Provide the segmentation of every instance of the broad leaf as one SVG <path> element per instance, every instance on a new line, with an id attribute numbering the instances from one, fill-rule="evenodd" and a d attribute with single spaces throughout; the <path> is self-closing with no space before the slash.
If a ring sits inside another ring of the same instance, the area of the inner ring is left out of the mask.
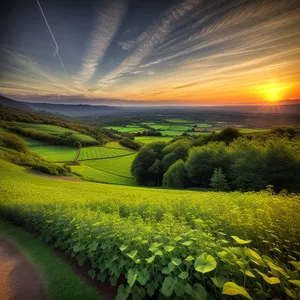
<path id="1" fill-rule="evenodd" d="M 238 285 L 233 282 L 226 282 L 223 287 L 222 294 L 227 295 L 233 296 L 238 295 L 242 296 L 250 300 L 253 300 L 244 287 Z"/>
<path id="2" fill-rule="evenodd" d="M 161 288 L 160 291 L 165 297 L 171 297 L 173 293 L 176 282 L 174 278 L 169 276 L 170 277 L 166 277 L 164 280 Z"/>
<path id="3" fill-rule="evenodd" d="M 235 236 L 231 236 L 237 243 L 242 245 L 251 243 L 251 240 L 245 240 L 238 238 L 240 237 Z"/>
<path id="4" fill-rule="evenodd" d="M 137 278 L 138 274 L 138 270 L 136 268 L 134 269 L 129 269 L 127 276 L 127 281 L 130 287 L 132 287 L 134 284 Z"/>
<path id="5" fill-rule="evenodd" d="M 210 272 L 216 268 L 217 264 L 217 263 L 213 257 L 212 256 L 205 253 L 201 254 L 203 255 L 197 257 L 194 264 L 194 267 L 196 271 L 204 274 Z"/>
<path id="6" fill-rule="evenodd" d="M 181 272 L 178 277 L 184 280 L 184 279 L 188 278 L 188 273 L 186 272 Z"/>
<path id="7" fill-rule="evenodd" d="M 261 275 L 266 282 L 272 285 L 277 284 L 281 283 L 280 282 L 280 278 L 279 280 L 277 277 L 269 277 L 263 273 L 257 270 L 256 271 L 257 273 Z"/>

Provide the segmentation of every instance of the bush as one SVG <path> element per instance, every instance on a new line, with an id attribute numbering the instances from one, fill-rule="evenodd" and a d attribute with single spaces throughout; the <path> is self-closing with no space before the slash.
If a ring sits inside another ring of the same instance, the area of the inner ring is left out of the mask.
<path id="1" fill-rule="evenodd" d="M 218 191 L 228 191 L 229 189 L 229 185 L 225 175 L 222 173 L 222 169 L 220 168 L 216 168 L 214 171 L 213 175 L 211 179 L 211 187 L 214 189 Z"/>
<path id="2" fill-rule="evenodd" d="M 129 138 L 125 138 L 125 139 L 120 140 L 120 144 L 131 149 L 135 150 L 139 150 L 142 146 L 142 144 L 135 141 Z"/>
<path id="3" fill-rule="evenodd" d="M 75 146 L 73 147 L 77 147 L 75 148 L 80 149 L 82 146 L 80 142 L 79 141 L 75 141 L 73 145 Z"/>
<path id="4" fill-rule="evenodd" d="M 16 135 L 4 132 L 0 132 L 0 146 L 1 146 L 19 151 L 20 152 L 27 152 L 28 150 L 28 148 L 26 144 L 22 139 L 17 136 Z"/>

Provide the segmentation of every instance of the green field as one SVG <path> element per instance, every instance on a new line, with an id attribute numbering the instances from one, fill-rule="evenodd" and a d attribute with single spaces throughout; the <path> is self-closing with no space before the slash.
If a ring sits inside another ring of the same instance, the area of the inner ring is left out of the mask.
<path id="1" fill-rule="evenodd" d="M 135 137 L 135 141 L 136 141 L 146 144 L 151 143 L 157 141 L 161 141 L 168 142 L 173 139 L 170 137 L 151 136 L 141 136 L 139 137 Z"/>
<path id="2" fill-rule="evenodd" d="M 39 155 L 45 159 L 50 161 L 53 162 L 57 162 L 72 161 L 76 158 L 77 149 L 72 147 L 66 146 L 34 146 L 30 147 L 30 151 L 31 150 Z"/>
<path id="3" fill-rule="evenodd" d="M 44 240 L 54 245 L 58 249 L 74 257 L 80 265 L 90 265 L 89 274 L 93 279 L 96 275 L 99 280 L 109 279 L 113 284 L 121 277 L 123 285 L 118 289 L 120 299 L 126 299 L 130 291 L 135 299 L 142 299 L 141 294 L 156 299 L 163 296 L 172 299 L 184 298 L 200 299 L 221 299 L 230 295 L 241 296 L 250 299 L 297 299 L 299 294 L 299 276 L 300 262 L 299 243 L 300 195 L 282 193 L 278 195 L 267 192 L 247 193 L 201 192 L 182 190 L 169 190 L 129 187 L 82 182 L 58 181 L 25 173 L 23 168 L 0 160 L 0 188 L 1 196 L 0 215 L 34 232 Z"/>
<path id="4" fill-rule="evenodd" d="M 168 130 L 171 131 L 177 131 L 184 132 L 191 129 L 192 128 L 191 126 L 179 125 L 174 125 L 170 126 Z"/>
<path id="5" fill-rule="evenodd" d="M 96 146 L 98 147 L 85 147 L 80 149 L 80 153 L 78 159 L 79 160 L 98 159 L 108 158 L 132 154 L 132 151 L 124 149 L 110 148 L 105 147 L 101 146 Z"/>
<path id="6" fill-rule="evenodd" d="M 162 125 L 158 124 L 154 124 L 156 125 L 151 125 L 150 127 L 156 130 L 167 130 L 171 127 L 168 123 L 167 125 L 165 124 L 160 124 Z"/>
<path id="7" fill-rule="evenodd" d="M 105 147 L 112 148 L 120 148 L 129 150 L 128 149 L 128 148 L 122 145 L 121 145 L 119 141 L 112 141 L 107 143 L 106 142 Z"/>
<path id="8" fill-rule="evenodd" d="M 81 166 L 72 166 L 71 168 L 73 172 L 76 172 L 82 176 L 82 179 L 89 181 L 101 183 L 108 183 L 112 184 L 121 185 L 134 186 L 135 184 L 135 180 L 131 178 L 128 178 L 108 173 L 84 164 L 79 165 Z"/>
<path id="9" fill-rule="evenodd" d="M 146 129 L 142 127 L 124 127 L 118 130 L 118 131 L 122 133 L 132 133 L 140 131 L 141 132 L 145 131 Z"/>
<path id="10" fill-rule="evenodd" d="M 133 178 L 130 171 L 131 165 L 136 155 L 137 154 L 131 154 L 133 155 L 128 155 L 120 157 L 116 157 L 112 158 L 97 160 L 88 160 L 81 163 L 82 164 L 93 168 L 102 171 L 116 175 L 126 177 Z"/>
<path id="11" fill-rule="evenodd" d="M 196 125 L 198 128 L 208 128 L 212 127 L 212 125 L 207 123 L 192 123 L 191 125 L 192 127 Z"/>

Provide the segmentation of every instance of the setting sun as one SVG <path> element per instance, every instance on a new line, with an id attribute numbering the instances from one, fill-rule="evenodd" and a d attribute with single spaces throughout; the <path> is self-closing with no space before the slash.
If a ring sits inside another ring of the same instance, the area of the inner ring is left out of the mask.
<path id="1" fill-rule="evenodd" d="M 286 85 L 279 83 L 269 83 L 271 84 L 264 85 L 260 87 L 259 88 L 259 92 L 266 101 L 271 102 L 276 102 L 282 100 L 286 95 L 287 90 L 290 88 L 290 85 Z"/>

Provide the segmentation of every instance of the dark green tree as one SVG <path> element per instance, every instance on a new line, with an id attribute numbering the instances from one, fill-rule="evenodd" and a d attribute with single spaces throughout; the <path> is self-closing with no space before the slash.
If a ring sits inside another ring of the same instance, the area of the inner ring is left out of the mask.
<path id="1" fill-rule="evenodd" d="M 218 191 L 227 191 L 231 188 L 229 188 L 229 184 L 227 180 L 225 175 L 223 173 L 221 168 L 216 168 L 214 171 L 213 175 L 211 179 L 211 184 L 210 184 L 212 188 Z"/>
<path id="2" fill-rule="evenodd" d="M 181 159 L 177 161 L 172 165 L 171 165 L 163 177 L 163 185 L 175 188 L 181 188 L 185 187 L 187 183 L 188 175 L 186 167 L 184 161 Z"/>

